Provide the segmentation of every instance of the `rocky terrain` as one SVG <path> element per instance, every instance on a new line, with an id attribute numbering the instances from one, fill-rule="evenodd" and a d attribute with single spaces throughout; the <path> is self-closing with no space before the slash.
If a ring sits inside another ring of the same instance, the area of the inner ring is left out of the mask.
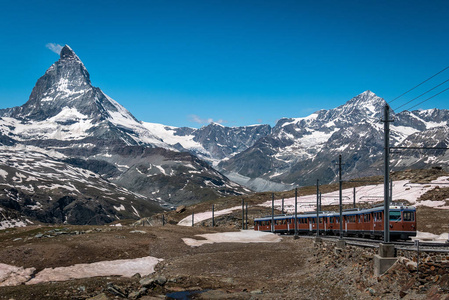
<path id="1" fill-rule="evenodd" d="M 34 275 L 46 268 L 65 267 L 77 264 L 145 257 L 149 255 L 163 260 L 156 265 L 155 273 L 145 276 L 137 274 L 131 277 L 103 276 L 63 281 L 0 287 L 0 299 L 163 299 L 169 297 L 180 300 L 182 295 L 190 295 L 194 299 L 315 299 L 445 299 L 449 294 L 449 256 L 444 253 L 421 253 L 419 272 L 416 268 L 416 251 L 397 251 L 401 259 L 382 277 L 374 277 L 373 256 L 377 250 L 346 245 L 343 250 L 336 249 L 335 242 L 314 243 L 313 237 L 302 236 L 298 239 L 288 236 L 281 236 L 281 241 L 273 243 L 216 243 L 193 247 L 183 242 L 186 238 L 204 240 L 196 235 L 238 231 L 242 225 L 241 210 L 217 217 L 214 228 L 210 220 L 198 223 L 194 227 L 175 225 L 189 214 L 208 211 L 213 203 L 217 210 L 237 206 L 241 203 L 241 198 L 233 196 L 181 208 L 177 211 L 164 212 L 164 227 L 161 214 L 135 222 L 116 221 L 112 226 L 31 226 L 0 231 L 0 263 L 28 268 L 35 268 Z M 418 230 L 438 235 L 449 232 L 447 222 L 448 210 L 422 206 L 417 209 Z M 258 193 L 244 198 L 250 204 L 248 212 L 250 229 L 255 217 L 269 214 L 270 208 L 255 205 L 271 199 L 271 193 Z M 428 182 L 446 174 L 443 170 L 432 170 L 397 172 L 392 176 L 397 180 L 407 178 L 417 182 Z M 438 201 L 449 198 L 447 189 L 435 188 L 420 196 L 427 201 Z M 301 195 L 314 194 L 315 186 L 300 189 Z M 322 185 L 322 190 L 326 192 L 338 189 L 337 185 Z M 291 192 L 276 193 L 276 198 L 291 196 Z"/>
<path id="2" fill-rule="evenodd" d="M 156 272 L 143 278 L 137 274 L 129 278 L 108 276 L 26 285 L 0 287 L 0 299 L 164 299 L 171 294 L 174 300 L 181 295 L 191 294 L 194 299 L 296 299 L 300 297 L 306 299 L 370 299 L 377 297 L 384 299 L 443 299 L 449 292 L 447 269 L 431 275 L 432 263 L 428 264 L 428 275 L 424 264 L 420 270 L 421 277 L 417 276 L 416 268 L 410 267 L 409 260 L 402 259 L 386 274 L 378 278 L 373 276 L 373 265 L 372 260 L 375 250 L 348 246 L 342 251 L 336 250 L 334 242 L 314 244 L 312 238 L 300 237 L 297 241 L 291 236 L 283 236 L 281 242 L 249 244 L 229 243 L 216 243 L 193 248 L 183 243 L 182 238 L 195 238 L 195 234 L 201 234 L 233 230 L 229 228 L 184 227 L 168 225 L 152 227 L 99 227 L 31 228 L 2 232 L 0 236 L 3 245 L 0 262 L 26 267 L 34 267 L 38 271 L 48 267 L 68 266 L 74 264 L 126 258 L 135 258 L 150 255 L 165 259 L 156 266 Z"/>

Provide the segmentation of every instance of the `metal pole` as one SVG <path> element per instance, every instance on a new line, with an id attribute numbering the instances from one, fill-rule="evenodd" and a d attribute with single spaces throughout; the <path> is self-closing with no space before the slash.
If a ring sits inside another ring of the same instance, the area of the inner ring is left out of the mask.
<path id="1" fill-rule="evenodd" d="M 244 224 L 244 215 L 245 217 L 244 212 L 244 199 L 242 199 L 242 230 L 243 230 L 245 229 Z"/>
<path id="2" fill-rule="evenodd" d="M 343 237 L 343 227 L 342 221 L 343 223 L 342 208 L 342 161 L 342 157 L 343 156 L 339 155 L 339 212 L 340 238 L 341 240 Z"/>
<path id="3" fill-rule="evenodd" d="M 214 203 L 212 206 L 212 227 L 215 227 L 214 214 Z"/>
<path id="4" fill-rule="evenodd" d="M 284 196 L 282 199 L 282 214 L 284 214 Z"/>
<path id="5" fill-rule="evenodd" d="M 298 195 L 297 188 L 295 188 L 295 210 L 294 227 L 294 234 L 296 238 L 298 234 L 297 229 L 297 197 Z M 448 239 L 449 241 L 449 238 Z"/>
<path id="6" fill-rule="evenodd" d="M 356 187 L 353 187 L 353 208 L 356 208 Z"/>
<path id="7" fill-rule="evenodd" d="M 272 218 L 271 227 L 271 231 L 274 232 L 274 193 L 272 193 Z"/>
<path id="8" fill-rule="evenodd" d="M 246 203 L 245 214 L 246 215 L 245 228 L 248 229 L 248 203 Z"/>
<path id="9" fill-rule="evenodd" d="M 389 195 L 390 197 L 389 188 L 389 130 L 390 132 L 389 125 L 389 107 L 386 103 L 384 110 L 384 121 L 383 119 L 384 125 L 384 242 L 389 244 L 390 240 L 389 219 Z"/>
<path id="10" fill-rule="evenodd" d="M 420 257 L 419 250 L 420 250 L 419 245 L 419 240 L 415 240 L 414 242 L 417 249 L 417 276 L 419 280 L 419 255 Z"/>
<path id="11" fill-rule="evenodd" d="M 165 216 L 163 213 L 162 218 L 162 226 L 165 226 Z"/>
<path id="12" fill-rule="evenodd" d="M 320 191 L 319 196 L 319 210 L 322 211 L 322 201 L 321 203 L 322 199 L 322 194 Z"/>
<path id="13" fill-rule="evenodd" d="M 389 202 L 390 206 L 392 204 L 393 188 L 393 181 L 391 177 L 390 179 L 390 189 Z"/>
<path id="14" fill-rule="evenodd" d="M 326 228 L 324 226 L 324 221 L 325 223 L 324 219 L 325 220 L 323 217 L 323 235 L 326 235 Z M 321 193 L 320 191 L 320 196 L 319 207 L 320 209 L 319 210 L 321 211 Z"/>
<path id="15" fill-rule="evenodd" d="M 192 228 L 194 225 L 194 212 L 192 212 Z"/>
<path id="16" fill-rule="evenodd" d="M 316 224 L 317 228 L 316 235 L 318 238 L 319 234 L 319 179 L 317 179 L 316 188 L 317 196 L 316 194 L 317 199 L 316 210 Z"/>

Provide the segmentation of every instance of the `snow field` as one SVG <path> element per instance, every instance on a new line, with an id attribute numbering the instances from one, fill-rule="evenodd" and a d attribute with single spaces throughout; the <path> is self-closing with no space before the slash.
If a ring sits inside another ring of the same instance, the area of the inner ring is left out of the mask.
<path id="1" fill-rule="evenodd" d="M 249 230 L 242 230 L 239 232 L 228 232 L 208 234 L 195 235 L 204 238 L 207 240 L 200 240 L 189 238 L 183 238 L 184 243 L 192 247 L 196 247 L 201 246 L 206 244 L 221 243 L 275 243 L 279 242 L 283 239 L 276 234 L 264 232 Z"/>
<path id="2" fill-rule="evenodd" d="M 34 278 L 30 279 L 36 268 L 22 268 L 0 263 L 0 286 L 6 286 L 19 285 L 25 283 L 27 285 L 53 281 L 63 281 L 73 279 L 85 278 L 99 276 L 116 276 L 131 277 L 137 273 L 145 276 L 154 272 L 154 267 L 163 260 L 150 256 L 134 259 L 125 259 L 109 261 L 104 261 L 87 264 L 78 264 L 67 267 L 47 268 L 36 274 Z"/>
<path id="3" fill-rule="evenodd" d="M 212 211 L 208 211 L 202 213 L 194 214 L 193 219 L 194 217 L 194 222 L 195 224 L 212 218 Z M 232 213 L 233 211 L 241 208 L 241 206 L 237 206 L 226 209 L 213 212 L 215 217 L 223 215 Z M 192 215 L 187 217 L 186 217 L 180 221 L 179 221 L 177 225 L 184 226 L 191 226 L 192 224 Z"/>

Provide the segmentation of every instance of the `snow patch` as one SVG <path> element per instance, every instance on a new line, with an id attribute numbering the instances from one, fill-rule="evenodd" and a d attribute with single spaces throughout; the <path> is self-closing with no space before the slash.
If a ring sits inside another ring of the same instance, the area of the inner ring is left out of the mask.
<path id="1" fill-rule="evenodd" d="M 197 247 L 205 244 L 222 243 L 275 243 L 279 242 L 283 239 L 275 234 L 271 233 L 249 230 L 242 230 L 239 232 L 228 232 L 208 234 L 203 234 L 195 235 L 204 238 L 207 240 L 198 240 L 190 238 L 183 238 L 184 243 L 192 247 Z"/>

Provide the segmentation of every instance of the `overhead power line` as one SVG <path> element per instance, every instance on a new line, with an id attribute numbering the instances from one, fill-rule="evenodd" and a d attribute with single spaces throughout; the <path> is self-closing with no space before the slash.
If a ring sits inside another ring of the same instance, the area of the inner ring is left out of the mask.
<path id="1" fill-rule="evenodd" d="M 449 81 L 449 79 L 445 80 L 445 81 L 430 89 L 418 96 L 405 103 L 394 109 L 396 112 L 399 108 L 403 107 L 408 104 L 421 97 L 433 90 L 440 86 Z"/>
<path id="2" fill-rule="evenodd" d="M 390 104 L 401 97 L 413 90 L 420 86 L 431 79 L 448 69 L 449 69 L 449 66 L 447 66 L 447 67 L 436 73 L 422 82 L 405 92 L 397 97 L 390 101 Z"/>
<path id="3" fill-rule="evenodd" d="M 438 95 L 439 95 L 448 90 L 449 90 L 449 88 L 447 88 L 434 95 L 424 100 L 413 106 L 408 109 L 407 110 L 409 111 L 414 108 L 427 101 L 437 96 Z"/>

